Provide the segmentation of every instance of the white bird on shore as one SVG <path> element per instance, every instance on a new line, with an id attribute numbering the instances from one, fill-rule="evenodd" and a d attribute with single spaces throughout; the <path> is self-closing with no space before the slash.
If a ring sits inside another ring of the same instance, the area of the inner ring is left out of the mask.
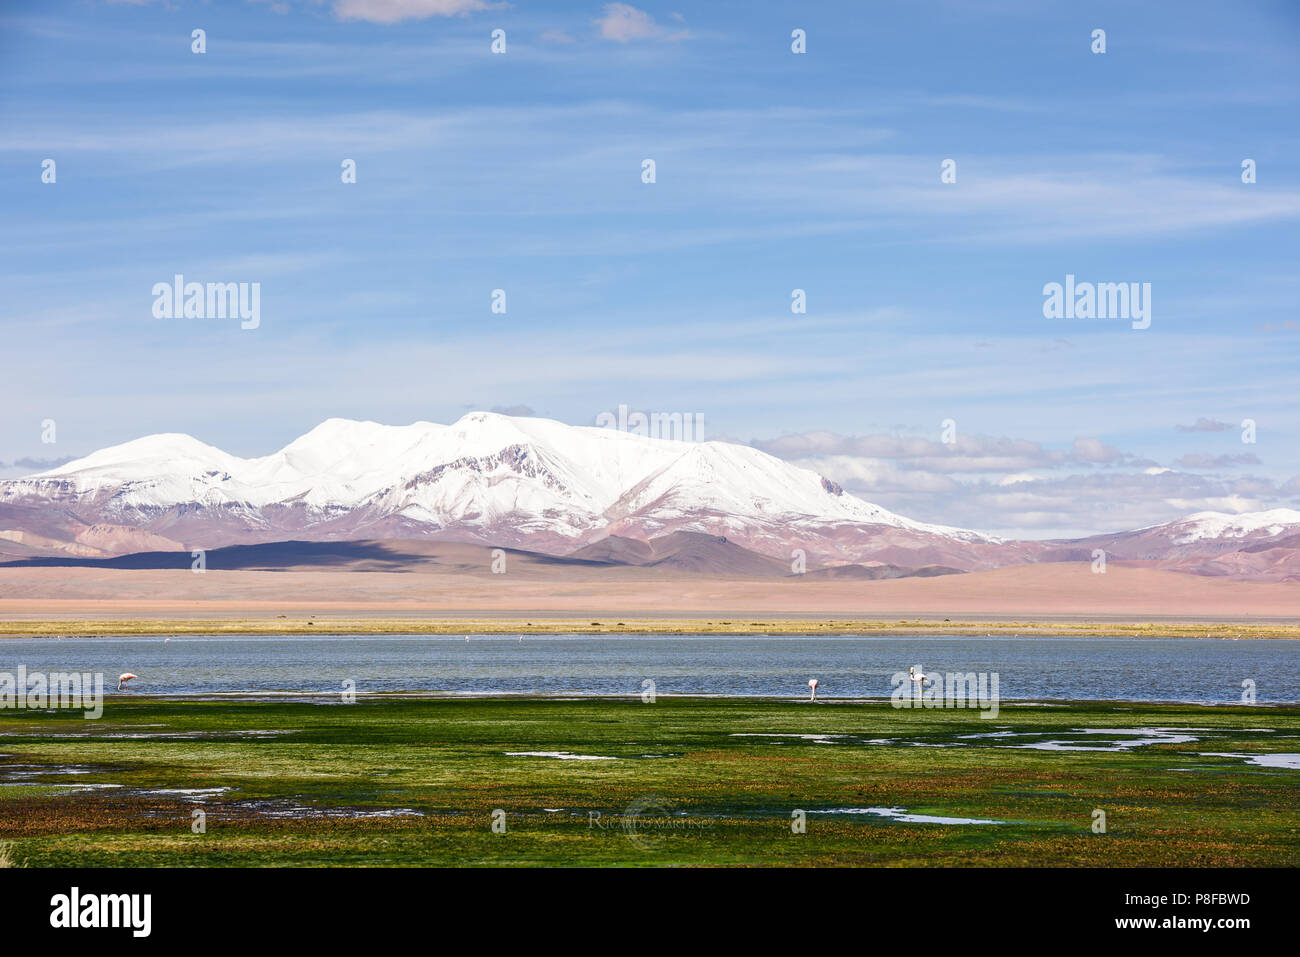
<path id="1" fill-rule="evenodd" d="M 816 701 L 816 691 L 818 684 L 818 679 L 812 678 L 808 682 L 811 691 L 810 700 Z"/>
<path id="2" fill-rule="evenodd" d="M 138 678 L 136 674 L 130 673 L 124 673 L 119 676 L 118 688 L 116 689 L 119 691 L 123 690 L 124 684 L 130 680 Z"/>

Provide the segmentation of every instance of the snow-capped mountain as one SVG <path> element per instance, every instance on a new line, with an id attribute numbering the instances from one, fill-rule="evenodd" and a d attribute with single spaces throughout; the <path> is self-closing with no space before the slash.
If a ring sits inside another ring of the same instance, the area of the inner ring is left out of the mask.
<path id="1" fill-rule="evenodd" d="M 1210 511 L 1200 512 L 1163 526 L 1177 545 L 1187 545 L 1209 539 L 1224 541 L 1255 541 L 1275 538 L 1280 535 L 1300 532 L 1300 510 L 1279 508 L 1251 513 L 1233 514 Z"/>
<path id="2" fill-rule="evenodd" d="M 1300 535 L 1300 511 L 1284 508 L 1236 514 L 1211 511 L 1201 512 L 1170 522 L 1112 534 L 1095 536 L 1073 542 L 1074 546 L 1092 546 L 1105 548 L 1109 556 L 1126 559 L 1165 559 L 1214 556 Z"/>
<path id="3" fill-rule="evenodd" d="M 550 420 L 473 412 L 450 426 L 422 422 L 400 427 L 332 418 L 272 455 L 244 460 L 183 434 L 154 435 L 108 448 L 50 471 L 0 484 L 0 528 L 36 510 L 48 519 L 53 511 L 66 517 L 62 538 L 88 548 L 87 535 L 106 541 L 114 529 L 128 551 L 132 532 L 195 548 L 292 538 L 325 539 L 436 537 L 564 554 L 610 534 L 646 540 L 682 530 L 725 536 L 748 548 L 788 560 L 796 547 L 804 550 L 810 563 L 874 560 L 917 565 L 941 563 L 966 568 L 991 566 L 1003 543 L 975 532 L 915 522 L 851 495 L 821 476 L 749 447 L 719 442 L 690 443 L 651 438 L 612 429 L 570 426 Z"/>
<path id="4" fill-rule="evenodd" d="M 1170 522 L 1118 533 L 1096 536 L 1067 543 L 1056 543 L 1060 548 L 1049 551 L 1046 557 L 1056 560 L 1064 557 L 1085 559 L 1093 548 L 1103 548 L 1112 559 L 1157 562 L 1163 567 L 1196 574 L 1257 580 L 1300 581 L 1300 511 L 1283 507 L 1255 512 L 1235 514 L 1211 511 L 1201 512 Z"/>
<path id="5" fill-rule="evenodd" d="M 1300 581 L 1300 510 L 1281 509 L 1234 515 L 1206 511 L 1166 524 L 1069 541 L 1016 543 L 962 529 L 916 522 L 849 494 L 827 478 L 750 447 L 720 442 L 691 443 L 651 438 L 613 429 L 569 426 L 555 421 L 475 412 L 448 426 L 424 422 L 398 427 L 332 418 L 273 454 L 245 460 L 183 434 L 154 435 L 104 449 L 50 471 L 0 484 L 0 554 L 92 557 L 289 540 L 432 539 L 518 548 L 555 555 L 586 554 L 594 542 L 658 541 L 678 533 L 704 533 L 788 564 L 800 549 L 809 566 L 860 563 L 975 570 L 1036 561 L 1090 561 L 1097 547 L 1113 560 L 1150 561 L 1202 574 Z"/>

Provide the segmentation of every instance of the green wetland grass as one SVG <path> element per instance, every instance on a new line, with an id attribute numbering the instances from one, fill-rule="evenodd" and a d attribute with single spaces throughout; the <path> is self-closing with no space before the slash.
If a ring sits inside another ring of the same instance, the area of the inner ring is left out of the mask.
<path id="1" fill-rule="evenodd" d="M 1080 703 L 1042 706 L 1007 704 L 990 720 L 973 710 L 894 709 L 886 702 L 700 698 L 616 699 L 373 697 L 360 700 L 170 700 L 113 696 L 97 722 L 68 711 L 0 711 L 0 838 L 7 860 L 29 866 L 1037 866 L 1282 866 L 1300 864 L 1299 713 L 1298 708 Z M 936 824 L 896 817 L 901 814 L 945 818 Z"/>

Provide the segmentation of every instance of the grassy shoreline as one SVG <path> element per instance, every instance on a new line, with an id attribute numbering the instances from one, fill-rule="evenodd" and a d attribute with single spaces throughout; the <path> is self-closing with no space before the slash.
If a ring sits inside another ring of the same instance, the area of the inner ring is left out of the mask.
<path id="1" fill-rule="evenodd" d="M 282 615 L 273 617 L 25 620 L 0 621 L 0 637 L 90 637 L 212 634 L 239 635 L 374 634 L 455 635 L 583 634 L 598 635 L 640 634 L 793 635 L 842 634 L 865 635 L 949 635 L 955 637 L 1174 637 L 1222 639 L 1255 638 L 1300 639 L 1300 623 L 1235 623 L 1192 621 L 1134 621 L 952 620 L 945 618 L 905 618 L 901 619 L 740 617 L 704 619 L 609 616 L 598 618 L 403 618 Z"/>
<path id="2" fill-rule="evenodd" d="M 964 710 L 899 710 L 881 702 L 674 698 L 656 700 L 502 698 L 365 700 L 343 703 L 151 700 L 111 697 L 99 722 L 64 712 L 0 712 L 0 837 L 11 859 L 32 866 L 565 866 L 1294 866 L 1300 862 L 1300 809 L 1293 800 L 1300 769 L 1256 763 L 1300 750 L 1300 707 L 1070 704 L 1049 708 L 1007 706 L 994 721 Z M 1106 832 L 1094 831 L 1098 809 L 1105 812 Z"/>

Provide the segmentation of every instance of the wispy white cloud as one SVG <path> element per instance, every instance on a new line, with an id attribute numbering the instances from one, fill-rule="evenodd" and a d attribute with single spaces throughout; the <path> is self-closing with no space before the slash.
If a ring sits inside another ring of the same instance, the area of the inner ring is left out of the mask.
<path id="1" fill-rule="evenodd" d="M 656 196 L 656 210 L 703 209 L 744 214 L 749 221 L 728 229 L 699 222 L 673 232 L 656 225 L 644 241 L 664 245 L 716 244 L 734 241 L 755 230 L 805 229 L 815 234 L 908 227 L 909 242 L 972 245 L 993 241 L 1009 244 L 1165 236 L 1300 220 L 1300 189 L 1279 186 L 1266 191 L 1224 184 L 1224 175 L 1180 168 L 1175 159 L 1141 154 L 1051 154 L 959 159 L 958 184 L 940 184 L 937 156 L 886 152 L 891 130 L 855 124 L 852 112 L 766 108 L 667 112 L 613 100 L 541 108 L 493 107 L 432 112 L 379 111 L 218 121 L 121 124 L 117 118 L 89 116 L 75 126 L 17 118 L 0 134 L 0 152 L 56 151 L 138 155 L 154 168 L 193 168 L 303 156 L 402 153 L 436 147 L 449 175 L 486 182 L 502 175 L 500 166 L 483 164 L 485 150 L 500 155 L 527 149 L 531 163 L 509 170 L 513 187 L 549 200 L 554 209 L 612 210 L 625 207 L 623 178 L 614 173 L 620 163 L 632 170 L 646 150 L 654 151 L 664 186 Z M 600 140 L 576 139 L 566 132 L 577 122 L 600 127 Z"/>
<path id="2" fill-rule="evenodd" d="M 387 25 L 409 20 L 416 20 L 439 16 L 445 17 L 460 16 L 502 5 L 490 3 L 485 0 L 333 0 L 332 9 L 341 20 L 358 20 Z"/>
<path id="3" fill-rule="evenodd" d="M 1221 432 L 1235 428 L 1233 424 L 1203 417 L 1199 417 L 1192 425 L 1179 424 L 1174 427 L 1181 432 Z"/>
<path id="4" fill-rule="evenodd" d="M 1244 465 L 1257 465 L 1262 464 L 1258 456 L 1252 453 L 1210 455 L 1197 453 L 1189 453 L 1175 460 L 1174 464 L 1180 468 L 1211 469 L 1221 469 Z"/>

